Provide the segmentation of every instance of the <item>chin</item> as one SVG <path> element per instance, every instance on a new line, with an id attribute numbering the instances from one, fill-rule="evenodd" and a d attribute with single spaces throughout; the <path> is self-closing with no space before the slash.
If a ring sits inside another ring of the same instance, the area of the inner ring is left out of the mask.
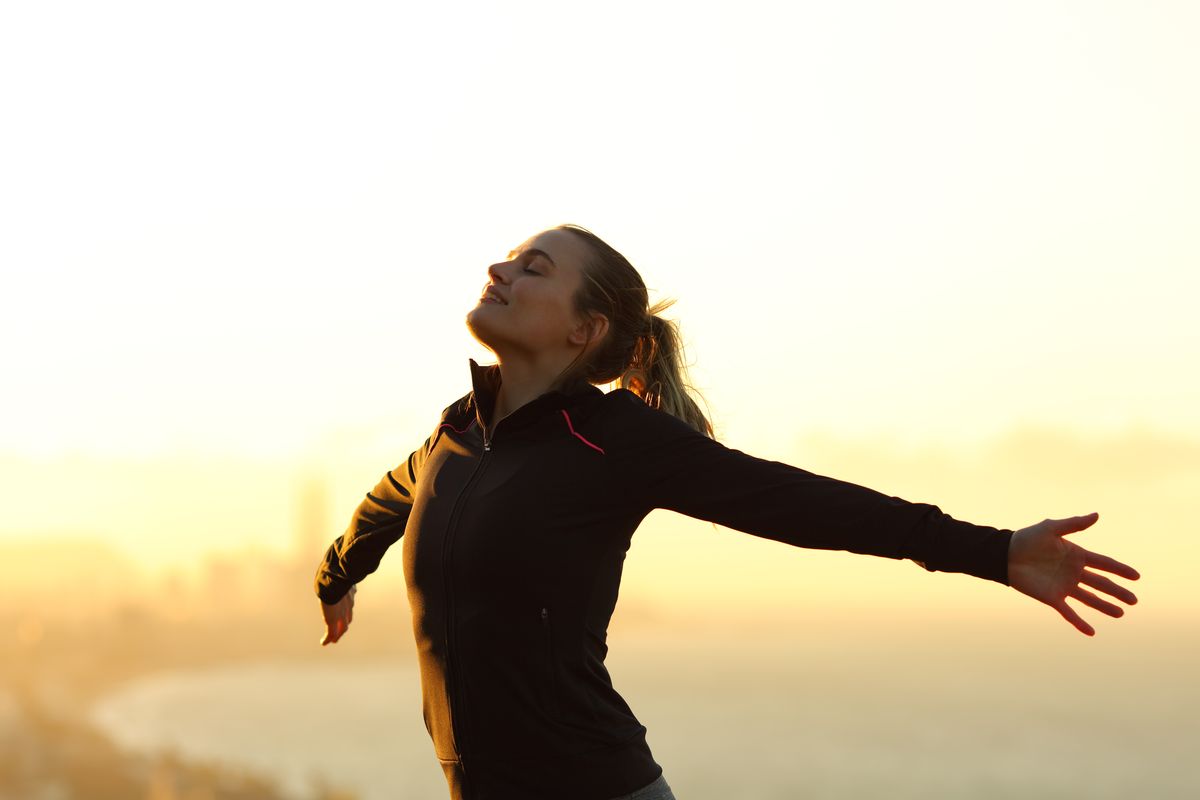
<path id="1" fill-rule="evenodd" d="M 466 326 L 473 337 L 482 344 L 491 348 L 491 342 L 496 338 L 495 333 L 485 321 L 477 314 L 478 308 L 476 308 L 467 313 L 465 317 Z"/>

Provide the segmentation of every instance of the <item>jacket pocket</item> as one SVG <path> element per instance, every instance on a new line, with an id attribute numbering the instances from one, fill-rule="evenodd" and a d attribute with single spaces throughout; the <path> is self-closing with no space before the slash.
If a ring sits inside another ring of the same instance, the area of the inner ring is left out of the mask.
<path id="1" fill-rule="evenodd" d="M 559 685 L 552 631 L 549 609 L 543 606 L 540 611 L 544 643 L 544 653 L 543 657 L 545 668 L 543 691 L 546 709 L 550 716 L 559 716 Z"/>

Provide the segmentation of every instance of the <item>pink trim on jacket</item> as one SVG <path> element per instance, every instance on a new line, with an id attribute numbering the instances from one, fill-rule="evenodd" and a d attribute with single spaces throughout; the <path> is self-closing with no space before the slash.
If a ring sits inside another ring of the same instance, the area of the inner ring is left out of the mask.
<path id="1" fill-rule="evenodd" d="M 460 434 L 466 432 L 472 425 L 476 424 L 477 420 L 473 418 L 470 423 L 461 430 L 456 428 L 450 423 L 442 423 L 439 427 L 439 432 L 442 427 L 446 427 L 448 426 Z"/>
<path id="2" fill-rule="evenodd" d="M 571 433 L 589 446 L 597 450 L 603 454 L 606 452 L 603 449 L 591 442 L 574 430 L 569 415 L 565 409 L 560 409 L 566 421 Z"/>
<path id="3" fill-rule="evenodd" d="M 442 428 L 449 427 L 456 432 L 463 433 L 470 429 L 477 421 L 474 417 L 469 424 L 462 429 L 455 428 L 451 423 L 446 422 L 438 426 L 433 440 L 430 446 L 430 450 L 432 450 L 440 439 Z"/>

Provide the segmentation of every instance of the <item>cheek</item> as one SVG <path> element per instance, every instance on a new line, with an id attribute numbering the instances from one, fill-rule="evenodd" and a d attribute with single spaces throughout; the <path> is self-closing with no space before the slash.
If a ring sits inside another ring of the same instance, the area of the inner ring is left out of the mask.
<path id="1" fill-rule="evenodd" d="M 530 287 L 516 288 L 513 293 L 514 308 L 520 317 L 521 325 L 531 332 L 550 337 L 559 337 L 569 326 L 570 313 L 567 300 L 560 293 L 548 287 Z"/>
<path id="2" fill-rule="evenodd" d="M 526 280 L 515 286 L 512 293 L 514 303 L 541 316 L 552 316 L 557 318 L 562 317 L 563 299 L 557 291 L 551 285 L 544 283 L 539 284 Z"/>

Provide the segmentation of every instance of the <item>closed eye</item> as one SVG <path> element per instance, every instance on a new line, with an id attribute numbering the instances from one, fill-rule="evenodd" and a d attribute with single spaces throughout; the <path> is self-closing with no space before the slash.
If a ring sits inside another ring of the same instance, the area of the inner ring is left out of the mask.
<path id="1" fill-rule="evenodd" d="M 537 275 L 541 275 L 542 274 L 535 271 L 529 267 L 525 267 L 523 271 L 526 272 Z"/>

